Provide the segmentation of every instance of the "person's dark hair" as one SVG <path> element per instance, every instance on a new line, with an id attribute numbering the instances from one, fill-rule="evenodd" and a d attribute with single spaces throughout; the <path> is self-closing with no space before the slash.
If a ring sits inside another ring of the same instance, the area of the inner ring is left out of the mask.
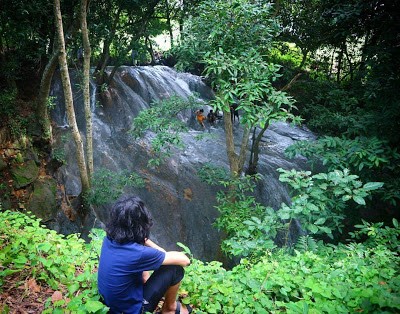
<path id="1" fill-rule="evenodd" d="M 144 244 L 146 238 L 148 238 L 150 233 L 150 229 L 153 223 L 149 212 L 140 197 L 131 196 L 115 202 L 111 210 L 109 220 L 106 226 L 106 232 L 108 237 L 119 243 L 135 242 L 140 244 Z"/>

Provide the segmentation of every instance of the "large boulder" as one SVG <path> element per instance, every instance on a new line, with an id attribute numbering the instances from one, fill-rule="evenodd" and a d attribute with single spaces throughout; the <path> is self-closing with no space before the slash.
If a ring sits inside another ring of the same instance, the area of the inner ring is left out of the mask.
<path id="1" fill-rule="evenodd" d="M 29 199 L 27 206 L 27 210 L 31 211 L 36 217 L 41 218 L 44 222 L 54 218 L 57 213 L 58 208 L 56 200 L 57 184 L 55 180 L 51 178 L 46 177 L 35 181 L 33 184 L 33 191 Z"/>
<path id="2" fill-rule="evenodd" d="M 10 170 L 11 175 L 13 180 L 13 184 L 15 189 L 19 189 L 25 187 L 30 184 L 34 182 L 38 177 L 39 173 L 39 168 L 36 164 L 34 160 L 29 160 L 26 162 L 22 163 L 13 165 Z"/>

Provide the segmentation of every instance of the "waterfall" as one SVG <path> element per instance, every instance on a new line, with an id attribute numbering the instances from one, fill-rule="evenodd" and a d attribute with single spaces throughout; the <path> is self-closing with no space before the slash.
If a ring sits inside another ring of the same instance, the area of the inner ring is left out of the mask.
<path id="1" fill-rule="evenodd" d="M 210 187 L 199 179 L 197 172 L 206 162 L 228 170 L 229 166 L 225 150 L 225 138 L 223 123 L 205 133 L 198 129 L 190 110 L 184 118 L 192 128 L 189 132 L 182 135 L 185 147 L 182 151 L 178 151 L 165 163 L 156 169 L 148 169 L 147 164 L 149 158 L 148 139 L 134 140 L 128 133 L 134 117 L 142 110 L 149 107 L 151 102 L 175 95 L 186 98 L 195 93 L 205 102 L 213 97 L 212 91 L 203 83 L 201 78 L 187 73 L 179 73 L 169 67 L 161 66 L 152 67 L 122 67 L 117 70 L 111 84 L 103 95 L 102 106 L 96 105 L 96 87 L 91 83 L 91 94 L 93 114 L 94 169 L 105 168 L 114 171 L 125 170 L 138 173 L 146 180 L 146 188 L 129 189 L 129 193 L 133 193 L 142 198 L 152 213 L 154 224 L 151 236 L 167 249 L 175 249 L 177 242 L 181 242 L 190 247 L 195 257 L 205 260 L 220 260 L 219 251 L 221 236 L 212 224 L 218 214 L 215 208 L 216 202 L 216 194 L 215 187 Z M 282 202 L 289 202 L 289 196 L 285 187 L 279 181 L 276 169 L 280 167 L 287 169 L 301 169 L 305 167 L 304 159 L 289 160 L 284 157 L 284 149 L 296 140 L 313 138 L 313 134 L 304 128 L 294 128 L 284 123 L 275 123 L 265 133 L 260 153 L 259 170 L 263 180 L 257 187 L 257 196 L 263 204 L 278 208 Z M 72 140 L 65 139 L 68 133 L 61 85 L 59 80 L 54 80 L 52 95 L 57 97 L 57 105 L 51 114 L 56 127 L 57 141 L 65 153 L 66 164 L 58 169 L 58 178 L 64 184 L 67 195 L 79 195 L 80 185 Z M 82 99 L 74 86 L 74 102 L 79 127 L 84 134 L 84 117 Z M 97 209 L 97 217 L 103 221 L 107 220 L 109 207 L 104 206 Z M 240 135 L 241 129 L 237 123 L 234 127 L 234 135 Z M 206 135 L 199 140 L 195 139 L 198 134 Z M 59 231 L 65 231 L 60 222 Z M 204 103 L 198 103 L 206 109 Z"/>

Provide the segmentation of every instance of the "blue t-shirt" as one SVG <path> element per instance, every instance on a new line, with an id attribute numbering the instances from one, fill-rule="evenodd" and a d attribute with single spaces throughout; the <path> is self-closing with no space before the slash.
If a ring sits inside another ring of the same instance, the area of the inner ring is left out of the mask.
<path id="1" fill-rule="evenodd" d="M 120 244 L 113 241 L 106 236 L 103 241 L 98 270 L 98 289 L 105 302 L 110 308 L 110 313 L 117 313 L 136 314 L 141 313 L 143 298 L 143 285 L 142 272 L 148 270 L 157 270 L 161 265 L 165 258 L 165 253 L 156 249 L 148 247 L 135 243 Z"/>

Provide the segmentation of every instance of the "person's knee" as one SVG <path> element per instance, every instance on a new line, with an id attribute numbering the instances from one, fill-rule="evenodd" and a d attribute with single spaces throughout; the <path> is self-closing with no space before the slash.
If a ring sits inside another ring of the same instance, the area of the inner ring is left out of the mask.
<path id="1" fill-rule="evenodd" d="M 177 284 L 177 283 L 181 282 L 184 277 L 184 275 L 185 271 L 183 267 L 178 265 L 170 265 L 171 267 L 171 271 L 173 271 L 173 285 Z"/>

